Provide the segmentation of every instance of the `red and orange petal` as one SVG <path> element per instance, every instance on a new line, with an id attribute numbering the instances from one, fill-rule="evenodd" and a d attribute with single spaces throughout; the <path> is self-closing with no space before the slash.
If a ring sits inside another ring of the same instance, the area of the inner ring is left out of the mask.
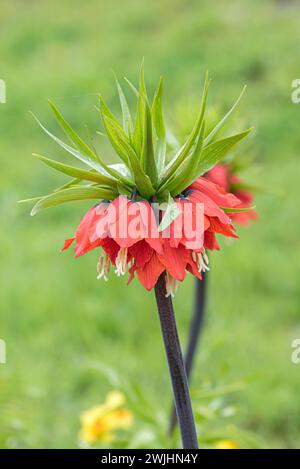
<path id="1" fill-rule="evenodd" d="M 118 196 L 110 205 L 106 213 L 103 213 L 103 219 L 99 219 L 96 229 L 90 234 L 91 242 L 99 237 L 108 236 L 115 240 L 120 247 L 125 248 L 129 248 L 143 239 L 156 251 L 162 253 L 162 244 L 159 238 L 155 216 L 151 206 L 148 201 L 134 202 L 130 200 L 125 196 Z"/>
<path id="2" fill-rule="evenodd" d="M 210 250 L 219 250 L 220 248 L 220 247 L 216 239 L 215 233 L 213 231 L 209 230 L 206 230 L 204 234 L 204 248 Z"/>
<path id="3" fill-rule="evenodd" d="M 148 262 L 149 262 L 153 254 L 153 250 L 145 240 L 142 240 L 132 246 L 128 249 L 128 252 L 131 258 L 133 258 L 135 262 L 135 266 L 138 268 L 142 267 Z"/>
<path id="4" fill-rule="evenodd" d="M 90 233 L 94 226 L 99 216 L 96 212 L 101 204 L 100 204 L 93 207 L 91 207 L 81 220 L 79 225 L 75 232 L 75 236 L 66 240 L 62 249 L 65 250 L 69 248 L 74 240 L 76 242 L 74 250 L 75 252 L 75 256 L 78 257 L 92 250 L 100 245 L 100 240 L 96 239 L 91 243 L 90 237 Z"/>
<path id="5" fill-rule="evenodd" d="M 233 208 L 239 205 L 240 201 L 238 197 L 231 192 L 227 192 L 224 186 L 216 184 L 208 180 L 203 177 L 199 177 L 190 187 L 191 189 L 195 189 L 206 195 L 208 197 L 215 202 L 215 204 L 221 207 Z"/>
<path id="6" fill-rule="evenodd" d="M 160 275 L 165 271 L 165 267 L 160 261 L 155 251 L 153 251 L 152 255 L 149 261 L 141 267 L 137 267 L 137 268 L 132 270 L 132 272 L 136 271 L 139 280 L 145 288 L 149 291 L 155 286 Z"/>
<path id="7" fill-rule="evenodd" d="M 160 262 L 164 265 L 165 269 L 169 272 L 171 276 L 180 281 L 184 280 L 186 273 L 186 267 L 189 257 L 189 252 L 184 246 L 180 245 L 176 248 L 172 248 L 167 240 L 165 240 L 164 245 L 164 251 L 162 255 L 158 254 L 157 256 Z"/>
<path id="8" fill-rule="evenodd" d="M 212 199 L 205 194 L 197 190 L 192 190 L 188 196 L 188 200 L 193 203 L 197 204 L 198 203 L 202 203 L 204 206 L 204 214 L 210 217 L 215 217 L 219 219 L 223 224 L 230 224 L 231 222 L 230 218 L 226 214 Z"/>
<path id="9" fill-rule="evenodd" d="M 215 184 L 222 187 L 227 191 L 229 190 L 229 172 L 228 165 L 222 164 L 217 164 L 217 165 L 207 172 L 204 177 L 208 180 Z"/>
<path id="10" fill-rule="evenodd" d="M 230 190 L 240 201 L 240 204 L 236 205 L 235 208 L 245 208 L 250 207 L 253 203 L 253 195 L 251 192 L 242 190 L 231 190 L 231 185 L 236 184 L 240 184 L 242 179 L 236 174 L 232 173 L 230 165 L 226 164 L 218 164 L 207 173 L 206 172 L 205 178 L 214 183 L 224 187 L 226 191 Z M 236 223 L 244 225 L 248 224 L 250 220 L 257 220 L 257 214 L 255 210 L 250 210 L 246 212 L 237 212 L 230 215 L 231 219 Z"/>
<path id="11" fill-rule="evenodd" d="M 177 198 L 175 201 L 179 209 L 179 214 L 166 230 L 163 231 L 163 237 L 168 240 L 169 243 L 172 248 L 176 248 L 181 244 L 188 249 L 193 243 L 193 250 L 201 250 L 203 247 L 204 232 L 210 227 L 209 219 L 203 212 L 203 206 L 195 203 L 191 203 L 192 201 L 187 198 L 183 199 Z"/>
<path id="12" fill-rule="evenodd" d="M 105 252 L 108 256 L 112 264 L 115 265 L 116 258 L 119 252 L 120 248 L 120 246 L 111 238 L 107 237 L 101 240 L 100 239 L 101 245 L 101 246 Z"/>
<path id="13" fill-rule="evenodd" d="M 216 233 L 222 234 L 225 236 L 229 237 L 238 238 L 238 235 L 236 234 L 234 225 L 233 225 L 230 220 L 230 223 L 223 223 L 216 217 L 210 217 L 210 230 Z"/>

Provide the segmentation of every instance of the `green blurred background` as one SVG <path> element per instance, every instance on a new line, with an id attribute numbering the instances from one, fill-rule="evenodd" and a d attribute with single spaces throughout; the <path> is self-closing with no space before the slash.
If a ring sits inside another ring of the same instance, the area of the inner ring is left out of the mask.
<path id="1" fill-rule="evenodd" d="M 195 1 L 164 0 L 145 2 L 138 0 L 98 1 L 58 0 L 44 1 L 1 0 L 0 77 L 6 81 L 8 103 L 0 105 L 1 205 L 0 336 L 7 344 L 7 365 L 0 365 L 0 447 L 76 447 L 80 411 L 103 401 L 114 376 L 126 381 L 147 411 L 153 407 L 158 416 L 157 425 L 161 431 L 170 406 L 170 386 L 153 295 L 148 293 L 136 282 L 126 288 L 125 279 L 111 278 L 108 284 L 96 281 L 96 251 L 74 262 L 72 252 L 58 253 L 64 239 L 72 234 L 89 203 L 71 204 L 44 212 L 34 218 L 29 217 L 30 207 L 16 204 L 19 199 L 42 194 L 63 183 L 64 178 L 49 170 L 30 155 L 36 151 L 56 159 L 64 155 L 42 132 L 28 112 L 33 111 L 52 130 L 58 133 L 46 99 L 51 97 L 81 134 L 101 146 L 100 123 L 96 109 L 97 93 L 101 91 L 113 108 L 117 110 L 117 96 L 111 70 L 136 82 L 139 65 L 144 55 L 148 86 L 152 93 L 160 74 L 165 76 L 164 106 L 170 126 L 178 117 L 178 102 L 194 102 L 199 99 L 204 71 L 208 68 L 213 79 L 209 103 L 225 107 L 233 103 L 245 82 L 249 86 L 239 110 L 240 119 L 256 128 L 251 142 L 257 156 L 256 169 L 250 168 L 248 180 L 269 189 L 255 198 L 260 219 L 249 228 L 239 229 L 240 240 L 222 244 L 221 252 L 213 255 L 209 281 L 210 295 L 204 335 L 193 378 L 192 391 L 197 406 L 197 390 L 243 381 L 247 387 L 232 399 L 237 411 L 229 423 L 255 435 L 269 447 L 300 447 L 300 366 L 291 363 L 291 341 L 300 336 L 299 231 L 299 130 L 300 106 L 291 103 L 291 82 L 300 75 L 299 53 L 300 33 L 298 21 L 300 6 L 296 1 Z M 193 279 L 189 278 L 178 290 L 175 305 L 181 339 L 185 344 L 193 297 Z M 142 434 L 150 423 L 140 417 L 132 430 L 135 435 Z M 157 436 L 156 446 L 167 444 Z M 212 423 L 213 431 L 219 430 L 217 421 Z M 199 432 L 205 431 L 199 420 Z"/>

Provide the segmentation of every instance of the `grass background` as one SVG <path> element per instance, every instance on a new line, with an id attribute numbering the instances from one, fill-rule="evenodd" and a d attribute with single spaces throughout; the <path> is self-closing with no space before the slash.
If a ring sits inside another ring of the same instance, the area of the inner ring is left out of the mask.
<path id="1" fill-rule="evenodd" d="M 91 253 L 75 262 L 71 253 L 58 254 L 64 238 L 72 234 L 89 203 L 73 204 L 45 212 L 34 218 L 29 218 L 29 207 L 17 204 L 18 199 L 44 193 L 65 181 L 30 156 L 33 151 L 60 158 L 61 152 L 40 130 L 28 112 L 33 110 L 53 131 L 56 126 L 45 101 L 51 96 L 71 122 L 88 140 L 100 126 L 95 107 L 97 94 L 100 90 L 114 108 L 118 103 L 110 69 L 135 81 L 142 55 L 145 59 L 149 89 L 153 91 L 160 73 L 165 76 L 165 109 L 171 125 L 177 102 L 198 99 L 204 71 L 208 68 L 213 79 L 209 101 L 223 107 L 231 104 L 245 82 L 249 87 L 238 114 L 248 123 L 255 125 L 253 144 L 257 157 L 258 170 L 249 170 L 249 180 L 267 186 L 270 192 L 257 195 L 256 203 L 261 219 L 249 229 L 240 229 L 240 240 L 223 246 L 222 252 L 212 256 L 209 306 L 205 332 L 193 379 L 193 392 L 205 384 L 221 384 L 244 380 L 247 388 L 235 398 L 239 410 L 232 423 L 253 432 L 271 447 L 299 447 L 300 403 L 300 368 L 290 362 L 291 341 L 300 336 L 299 231 L 299 125 L 300 107 L 291 103 L 291 81 L 299 76 L 299 4 L 295 1 L 195 1 L 164 0 L 148 2 L 136 0 L 95 1 L 64 0 L 40 1 L 2 0 L 0 40 L 1 74 L 7 85 L 7 104 L 0 106 L 1 199 L 0 268 L 0 335 L 7 343 L 7 365 L 0 365 L 0 447 L 73 447 L 77 445 L 78 417 L 82 410 L 103 400 L 111 385 L 99 368 L 102 364 L 133 383 L 138 383 L 158 410 L 169 408 L 169 381 L 153 297 L 136 282 L 127 288 L 124 280 L 111 277 L 109 284 L 97 282 L 95 273 L 96 253 Z M 191 278 L 179 289 L 175 304 L 181 339 L 185 342 L 192 302 L 193 282 Z M 105 149 L 101 137 L 95 136 L 95 143 Z M 108 161 L 115 157 L 105 153 Z"/>

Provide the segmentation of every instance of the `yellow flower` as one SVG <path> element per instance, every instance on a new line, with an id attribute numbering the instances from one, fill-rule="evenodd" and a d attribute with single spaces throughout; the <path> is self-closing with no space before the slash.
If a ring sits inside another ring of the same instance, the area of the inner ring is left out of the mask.
<path id="1" fill-rule="evenodd" d="M 216 449 L 238 449 L 238 446 L 236 442 L 232 440 L 221 440 L 217 442 L 215 446 Z"/>
<path id="2" fill-rule="evenodd" d="M 82 413 L 80 417 L 81 425 L 81 429 L 78 437 L 83 441 L 90 444 L 97 442 L 101 442 L 110 443 L 114 438 L 114 430 L 124 429 L 125 430 L 131 427 L 133 420 L 133 416 L 130 411 L 121 407 L 125 402 L 125 398 L 123 394 L 118 391 L 113 391 L 108 394 L 104 403 L 93 407 Z"/>

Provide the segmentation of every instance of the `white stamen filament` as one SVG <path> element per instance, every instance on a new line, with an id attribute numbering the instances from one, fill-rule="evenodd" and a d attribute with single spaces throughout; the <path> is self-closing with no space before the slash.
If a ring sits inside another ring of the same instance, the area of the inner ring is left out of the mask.
<path id="1" fill-rule="evenodd" d="M 166 297 L 167 297 L 171 296 L 172 298 L 174 297 L 178 287 L 178 280 L 176 279 L 167 272 L 166 273 Z"/>
<path id="2" fill-rule="evenodd" d="M 110 268 L 110 261 L 109 256 L 105 253 L 101 253 L 97 266 L 97 270 L 98 274 L 97 279 L 101 279 L 103 276 L 104 281 L 108 281 L 108 276 Z"/>
<path id="3" fill-rule="evenodd" d="M 192 258 L 197 265 L 198 271 L 199 273 L 207 271 L 209 271 L 209 259 L 204 249 L 202 252 L 197 252 L 193 251 L 192 254 Z"/>
<path id="4" fill-rule="evenodd" d="M 127 263 L 127 248 L 121 248 L 119 251 L 115 262 L 116 268 L 115 272 L 117 276 L 125 275 L 126 271 Z"/>

